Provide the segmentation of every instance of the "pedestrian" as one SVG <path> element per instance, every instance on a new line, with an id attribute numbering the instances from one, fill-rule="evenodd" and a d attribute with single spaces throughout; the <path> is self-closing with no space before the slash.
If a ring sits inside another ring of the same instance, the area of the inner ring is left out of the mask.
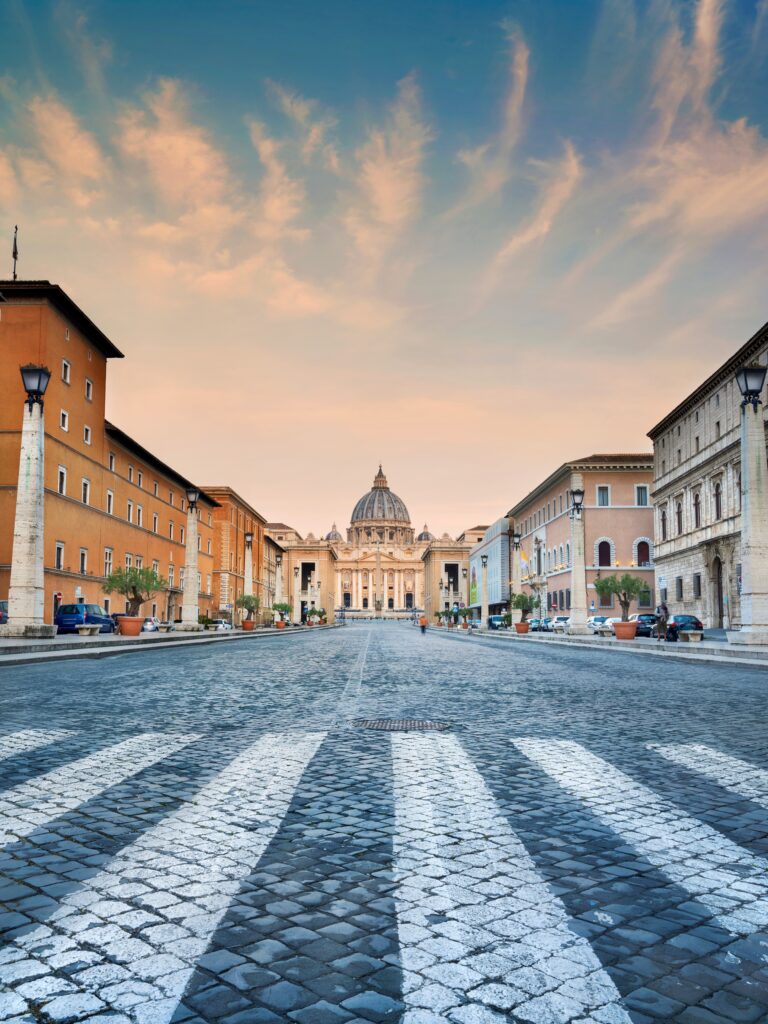
<path id="1" fill-rule="evenodd" d="M 422 634 L 425 634 L 428 622 L 426 615 L 422 614 L 419 619 L 419 624 Z"/>
<path id="2" fill-rule="evenodd" d="M 655 611 L 658 617 L 657 624 L 657 642 L 667 639 L 667 633 L 669 614 L 669 610 L 666 601 L 662 601 Z"/>

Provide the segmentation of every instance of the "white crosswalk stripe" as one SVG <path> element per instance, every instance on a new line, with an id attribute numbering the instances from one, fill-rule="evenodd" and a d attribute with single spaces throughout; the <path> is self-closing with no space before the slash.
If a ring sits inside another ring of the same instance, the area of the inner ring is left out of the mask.
<path id="1" fill-rule="evenodd" d="M 587 941 L 569 929 L 567 911 L 546 885 L 521 842 L 517 839 L 484 780 L 454 736 L 394 735 L 392 741 L 396 829 L 394 835 L 396 903 L 406 1011 L 403 1023 L 504 1021 L 504 1010 L 525 1021 L 566 1021 L 583 1018 L 601 1024 L 630 1024 L 631 1019 L 621 1005 L 619 993 Z"/>
<path id="2" fill-rule="evenodd" d="M 678 806 L 663 798 L 575 742 L 533 738 L 518 738 L 513 741 L 520 751 L 538 765 L 561 786 L 580 800 L 597 817 L 634 847 L 647 860 L 711 911 L 725 928 L 741 934 L 748 934 L 768 927 L 768 861 L 751 854 L 706 824 L 688 815 Z"/>
<path id="3" fill-rule="evenodd" d="M 55 743 L 74 735 L 72 731 L 60 730 L 26 730 L 6 735 L 0 737 L 0 761 Z"/>
<path id="4" fill-rule="evenodd" d="M 31 1003 L 43 1003 L 61 988 L 53 973 L 54 968 L 77 962 L 86 965 L 67 979 L 73 990 L 55 998 L 69 999 L 81 1015 L 111 1007 L 139 1024 L 168 1024 L 200 958 L 244 878 L 252 872 L 280 825 L 305 768 L 326 734 L 267 734 L 231 762 L 183 806 L 131 844 L 61 904 L 45 924 L 20 938 L 7 956 L 0 953 L 0 983 L 10 984 L 19 977 L 19 964 L 23 962 L 24 996 Z"/>
<path id="5" fill-rule="evenodd" d="M 29 780 L 0 794 L 0 848 L 32 834 L 39 827 L 76 808 L 99 794 L 168 756 L 199 737 L 195 735 L 182 735 L 155 733 L 146 733 L 131 738 Z"/>
<path id="6" fill-rule="evenodd" d="M 756 767 L 749 763 L 702 744 L 671 745 L 647 744 L 648 748 L 656 752 L 666 759 L 711 779 L 727 790 L 742 795 L 763 806 L 768 808 L 768 771 Z"/>

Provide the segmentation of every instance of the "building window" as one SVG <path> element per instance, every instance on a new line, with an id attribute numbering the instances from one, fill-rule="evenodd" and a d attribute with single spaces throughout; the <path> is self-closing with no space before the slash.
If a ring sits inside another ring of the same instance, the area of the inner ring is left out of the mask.
<path id="1" fill-rule="evenodd" d="M 113 568 L 113 549 L 108 547 L 104 548 L 104 576 L 107 577 L 111 575 Z"/>
<path id="2" fill-rule="evenodd" d="M 142 471 L 138 471 L 137 478 L 137 484 L 139 488 L 142 488 L 143 484 L 143 475 Z"/>
<path id="3" fill-rule="evenodd" d="M 683 514 L 682 503 L 678 502 L 676 505 L 676 530 L 678 535 L 683 533 Z"/>
<path id="4" fill-rule="evenodd" d="M 69 427 L 69 419 L 68 412 L 64 410 L 60 410 L 60 426 L 63 431 L 68 431 Z"/>
<path id="5" fill-rule="evenodd" d="M 666 460 L 662 460 L 662 470 L 661 468 L 662 475 L 666 473 Z"/>
<path id="6" fill-rule="evenodd" d="M 184 544 L 185 538 L 185 530 L 184 526 L 180 526 L 180 543 Z"/>
<path id="7" fill-rule="evenodd" d="M 695 436 L 694 440 L 695 446 L 695 452 L 699 454 L 700 448 L 700 440 L 699 436 Z"/>
<path id="8" fill-rule="evenodd" d="M 566 604 L 566 608 L 568 611 L 571 607 L 571 589 L 566 589 L 565 594 Z"/>
<path id="9" fill-rule="evenodd" d="M 139 555 L 136 555 L 135 560 L 135 567 L 139 570 L 143 568 L 143 556 Z"/>
<path id="10" fill-rule="evenodd" d="M 660 519 L 661 539 L 666 542 L 667 539 L 667 514 L 665 509 L 661 509 Z"/>
<path id="11" fill-rule="evenodd" d="M 638 608 L 647 608 L 652 607 L 652 595 L 650 590 L 647 589 L 639 593 L 638 598 Z"/>
<path id="12" fill-rule="evenodd" d="M 608 486 L 598 486 L 597 491 L 597 505 L 600 507 L 608 507 L 610 503 L 610 495 Z"/>
<path id="13" fill-rule="evenodd" d="M 87 572 L 87 549 L 81 548 L 79 558 L 79 571 L 81 575 L 85 575 Z"/>
<path id="14" fill-rule="evenodd" d="M 137 505 L 136 510 L 136 521 L 138 526 L 141 527 L 143 526 L 143 508 L 141 505 Z"/>
<path id="15" fill-rule="evenodd" d="M 62 381 L 66 384 L 71 384 L 71 366 L 68 360 L 63 360 L 62 363 L 62 374 L 61 372 Z"/>
<path id="16" fill-rule="evenodd" d="M 172 541 L 174 538 L 174 523 L 171 521 L 169 524 L 169 537 Z"/>
<path id="17" fill-rule="evenodd" d="M 607 567 L 611 566 L 611 545 L 609 541 L 605 540 L 599 543 L 598 548 L 598 565 L 602 567 Z"/>
<path id="18" fill-rule="evenodd" d="M 682 458 L 682 454 L 681 449 L 677 449 L 676 456 L 676 462 L 678 466 L 681 464 Z"/>
<path id="19" fill-rule="evenodd" d="M 158 531 L 159 519 L 157 513 L 153 513 L 152 520 L 152 531 L 157 534 Z"/>
<path id="20" fill-rule="evenodd" d="M 683 578 L 678 576 L 675 580 L 675 592 L 676 600 L 681 601 L 683 600 Z"/>
<path id="21" fill-rule="evenodd" d="M 212 515 L 210 511 L 208 514 L 208 526 L 211 526 L 212 524 Z"/>
<path id="22" fill-rule="evenodd" d="M 212 546 L 211 541 L 212 540 L 208 539 L 207 544 L 207 553 L 209 556 L 212 552 L 211 550 Z"/>
<path id="23" fill-rule="evenodd" d="M 701 525 L 701 502 L 699 493 L 694 493 L 693 502 L 694 524 L 695 528 L 699 528 Z"/>
<path id="24" fill-rule="evenodd" d="M 714 512 L 716 521 L 722 519 L 722 490 L 719 482 L 715 484 L 714 491 Z"/>
<path id="25" fill-rule="evenodd" d="M 114 494 L 111 490 L 107 490 L 106 495 L 106 510 L 108 515 L 113 515 L 114 507 Z"/>
<path id="26" fill-rule="evenodd" d="M 128 480 L 129 482 L 133 482 L 134 478 L 134 471 L 133 467 L 129 465 L 128 468 Z"/>
<path id="27" fill-rule="evenodd" d="M 211 574 L 207 574 L 206 577 L 206 593 L 210 594 L 211 592 Z"/>
<path id="28" fill-rule="evenodd" d="M 168 580 L 169 588 L 174 588 L 174 581 L 175 569 L 173 564 L 169 564 L 168 575 Z"/>
<path id="29" fill-rule="evenodd" d="M 157 481 L 154 481 L 153 486 L 153 492 L 154 496 L 158 496 L 159 486 Z"/>
<path id="30" fill-rule="evenodd" d="M 63 542 L 56 542 L 55 549 L 55 568 L 58 570 L 64 570 L 64 556 L 65 546 Z"/>
<path id="31" fill-rule="evenodd" d="M 721 426 L 720 421 L 716 421 L 715 424 L 715 436 L 718 440 L 721 436 Z"/>
<path id="32" fill-rule="evenodd" d="M 715 407 L 718 408 L 720 404 L 720 397 L 719 393 L 715 395 Z"/>
<path id="33" fill-rule="evenodd" d="M 82 481 L 82 487 L 81 491 L 82 501 L 85 504 L 89 504 L 90 500 L 90 480 L 83 478 Z"/>
<path id="34" fill-rule="evenodd" d="M 647 485 L 636 485 L 636 506 L 646 507 L 648 504 L 648 489 Z"/>
<path id="35" fill-rule="evenodd" d="M 172 507 L 174 503 L 174 495 L 173 491 L 169 491 L 169 503 Z"/>
<path id="36" fill-rule="evenodd" d="M 125 568 L 128 569 L 132 568 L 133 558 L 131 553 L 125 553 Z"/>
<path id="37" fill-rule="evenodd" d="M 186 508 L 186 502 L 184 498 L 182 497 L 180 501 L 180 508 L 181 512 L 184 512 Z"/>
<path id="38" fill-rule="evenodd" d="M 93 397 L 93 383 L 90 379 L 86 378 L 85 381 L 85 396 L 87 401 L 92 401 Z"/>
<path id="39" fill-rule="evenodd" d="M 738 479 L 738 491 L 739 511 L 743 510 L 742 509 L 742 477 L 739 472 Z"/>
<path id="40" fill-rule="evenodd" d="M 90 445 L 91 443 L 91 428 L 87 424 L 84 428 L 84 443 Z"/>
<path id="41" fill-rule="evenodd" d="M 114 453 L 110 452 L 108 458 L 108 466 L 110 471 L 114 473 L 116 466 L 116 461 Z"/>
<path id="42" fill-rule="evenodd" d="M 647 566 L 651 564 L 650 551 L 650 544 L 646 541 L 639 541 L 637 544 L 637 562 L 638 566 Z"/>
<path id="43" fill-rule="evenodd" d="M 613 608 L 613 596 L 610 594 L 604 594 L 599 596 L 599 608 Z"/>
<path id="44" fill-rule="evenodd" d="M 133 522 L 133 502 L 128 499 L 127 506 L 127 520 L 129 523 Z"/>
<path id="45" fill-rule="evenodd" d="M 566 545 L 565 549 L 566 565 L 569 566 L 571 565 L 571 558 L 570 545 L 569 541 Z"/>
<path id="46" fill-rule="evenodd" d="M 701 575 L 697 573 L 693 577 L 693 595 L 696 599 L 701 597 Z"/>
<path id="47" fill-rule="evenodd" d="M 159 568 L 160 568 L 158 560 L 153 560 L 152 565 L 152 571 L 157 575 L 159 575 Z"/>
<path id="48" fill-rule="evenodd" d="M 58 493 L 62 495 L 66 494 L 67 471 L 65 467 L 59 465 L 58 470 L 57 485 Z"/>

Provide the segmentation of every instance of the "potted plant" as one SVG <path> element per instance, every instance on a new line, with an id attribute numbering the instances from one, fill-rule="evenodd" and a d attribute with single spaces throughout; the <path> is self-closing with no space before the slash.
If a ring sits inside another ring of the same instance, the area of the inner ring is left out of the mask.
<path id="1" fill-rule="evenodd" d="M 247 614 L 245 619 L 242 622 L 242 628 L 246 631 L 253 631 L 255 623 L 253 616 L 256 611 L 260 608 L 260 598 L 252 594 L 243 594 L 237 597 L 236 603 L 236 607 L 246 610 Z"/>
<path id="2" fill-rule="evenodd" d="M 529 631 L 529 623 L 526 621 L 529 614 L 540 605 L 540 598 L 532 594 L 522 592 L 512 596 L 511 604 L 514 609 L 519 610 L 521 614 L 521 618 L 520 622 L 515 623 L 515 630 L 517 634 L 527 634 Z M 511 620 L 511 610 L 510 612 L 510 622 Z"/>
<path id="3" fill-rule="evenodd" d="M 436 624 L 438 627 L 442 626 L 442 619 L 443 615 L 442 611 L 438 610 L 433 613 L 437 620 Z"/>
<path id="4" fill-rule="evenodd" d="M 637 623 L 628 621 L 630 605 L 632 601 L 637 599 L 641 593 L 645 593 L 649 589 L 646 581 L 625 572 L 621 577 L 614 574 L 606 577 L 599 577 L 594 580 L 594 587 L 601 598 L 606 599 L 615 595 L 621 608 L 622 616 L 621 621 L 613 624 L 616 638 L 628 640 L 634 639 L 636 635 Z"/>
<path id="5" fill-rule="evenodd" d="M 446 626 L 451 629 L 455 624 L 454 611 L 446 609 L 442 611 L 442 616 L 445 620 Z"/>
<path id="6" fill-rule="evenodd" d="M 272 610 L 279 614 L 279 618 L 275 623 L 276 629 L 285 629 L 285 622 L 286 616 L 290 613 L 291 609 L 290 603 L 279 602 L 272 605 Z"/>
<path id="7" fill-rule="evenodd" d="M 462 620 L 461 624 L 461 628 L 466 630 L 468 627 L 467 618 L 471 617 L 472 611 L 470 608 L 465 607 L 458 610 L 458 614 Z"/>
<path id="8" fill-rule="evenodd" d="M 108 594 L 116 593 L 125 597 L 128 605 L 127 614 L 120 617 L 119 627 L 121 635 L 136 636 L 140 634 L 144 617 L 140 614 L 141 606 L 148 601 L 158 592 L 167 588 L 168 583 L 151 568 L 118 568 L 108 576 L 103 586 L 104 592 Z"/>

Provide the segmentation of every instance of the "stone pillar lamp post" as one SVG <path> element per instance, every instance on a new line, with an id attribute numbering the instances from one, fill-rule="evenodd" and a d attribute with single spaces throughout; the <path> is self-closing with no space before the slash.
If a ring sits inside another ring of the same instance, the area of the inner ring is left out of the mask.
<path id="1" fill-rule="evenodd" d="M 489 613 L 488 600 L 487 570 L 488 558 L 487 554 L 481 555 L 482 575 L 482 585 L 481 598 L 482 602 L 481 609 L 481 629 L 487 629 Z"/>
<path id="2" fill-rule="evenodd" d="M 520 561 L 521 535 L 520 531 L 513 531 L 512 536 L 512 569 L 510 583 L 510 605 L 511 625 L 512 625 L 522 620 L 522 612 L 518 609 L 512 608 L 512 600 L 514 595 L 520 593 L 521 584 L 520 581 Z"/>
<path id="3" fill-rule="evenodd" d="M 190 485 L 186 490 L 188 506 L 186 532 L 184 581 L 182 602 L 181 621 L 177 628 L 181 631 L 198 631 L 202 629 L 199 623 L 199 614 L 198 603 L 199 595 L 198 572 L 198 531 L 197 504 L 200 493 L 198 489 Z"/>
<path id="4" fill-rule="evenodd" d="M 299 578 L 300 574 L 300 566 L 296 565 L 294 569 L 293 611 L 293 621 L 294 625 L 300 623 L 301 619 L 301 605 L 300 582 Z"/>
<path id="5" fill-rule="evenodd" d="M 568 627 L 568 633 L 575 635 L 585 635 L 589 633 L 587 621 L 586 565 L 585 558 L 585 527 L 583 516 L 584 491 L 580 474 L 575 474 L 573 479 L 574 485 L 571 490 L 572 507 L 570 511 L 572 560 L 570 621 Z"/>

